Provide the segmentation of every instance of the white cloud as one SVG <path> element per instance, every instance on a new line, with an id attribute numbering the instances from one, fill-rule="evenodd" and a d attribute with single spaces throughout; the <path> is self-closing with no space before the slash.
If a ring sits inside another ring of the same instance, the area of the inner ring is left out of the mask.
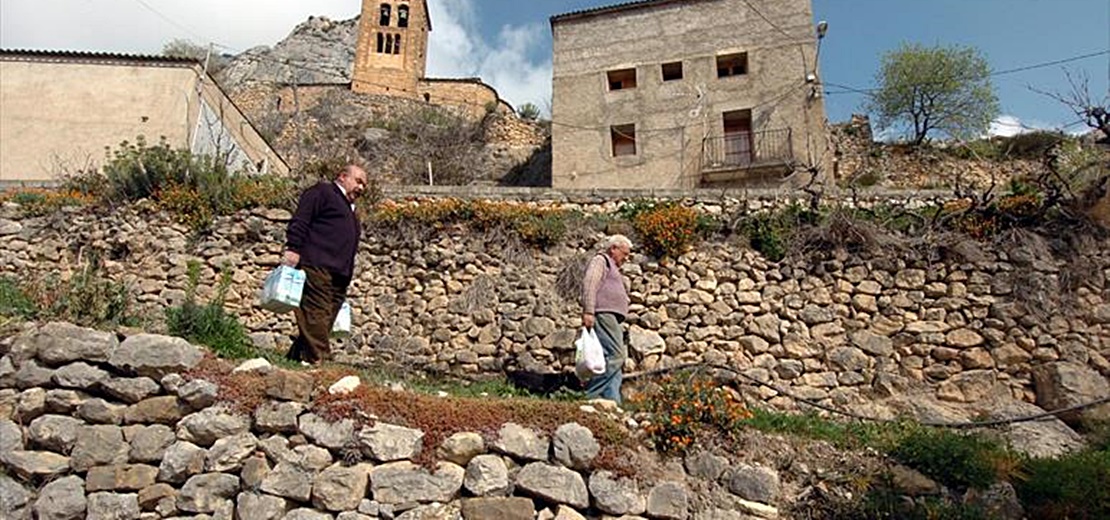
<path id="1" fill-rule="evenodd" d="M 529 51 L 541 44 L 546 25 L 536 23 L 520 26 L 507 25 L 502 27 L 495 41 L 490 42 L 483 39 L 477 23 L 476 0 L 441 0 L 429 3 L 433 25 L 429 41 L 428 75 L 434 77 L 478 77 L 496 89 L 502 98 L 519 108 L 523 103 L 532 103 L 546 111 L 550 98 L 552 73 L 550 59 L 535 64 L 529 58 Z"/>
<path id="2" fill-rule="evenodd" d="M 1001 115 L 991 122 L 988 132 L 988 136 L 998 136 L 1007 137 L 1027 132 L 1031 130 L 1031 125 L 1023 124 L 1021 120 L 1017 117 L 1012 115 Z"/>

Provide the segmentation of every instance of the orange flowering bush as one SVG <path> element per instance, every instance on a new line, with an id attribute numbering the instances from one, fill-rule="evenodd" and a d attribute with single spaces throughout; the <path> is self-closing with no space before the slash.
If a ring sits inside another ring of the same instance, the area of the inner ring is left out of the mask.
<path id="1" fill-rule="evenodd" d="M 212 211 L 202 195 L 196 188 L 183 184 L 174 183 L 165 186 L 154 193 L 153 197 L 157 202 L 159 207 L 175 216 L 178 221 L 194 229 L 201 229 L 210 224 L 213 216 Z"/>
<path id="2" fill-rule="evenodd" d="M 11 202 L 20 204 L 25 214 L 35 216 L 45 215 L 63 207 L 88 205 L 95 202 L 94 198 L 78 191 L 63 189 L 31 188 L 20 188 L 0 193 L 0 202 Z"/>
<path id="3" fill-rule="evenodd" d="M 404 221 L 439 227 L 450 225 L 465 225 L 477 230 L 508 229 L 516 233 L 525 243 L 546 247 L 559 241 L 565 235 L 567 213 L 561 210 L 540 208 L 511 202 L 469 201 L 450 198 L 446 199 L 412 201 L 403 203 L 388 201 L 381 202 L 370 216 L 371 221 L 391 226 Z"/>
<path id="4" fill-rule="evenodd" d="M 751 413 L 734 395 L 711 379 L 692 375 L 668 376 L 657 386 L 634 399 L 633 404 L 649 414 L 650 418 L 645 428 L 648 437 L 659 451 L 674 454 L 682 454 L 691 448 L 700 434 L 707 430 L 714 430 L 728 434 L 738 428 L 740 422 L 751 417 Z"/>
<path id="5" fill-rule="evenodd" d="M 633 217 L 633 227 L 638 232 L 645 247 L 653 254 L 660 257 L 677 257 L 686 251 L 697 239 L 698 221 L 698 214 L 694 209 L 674 204 L 662 204 L 638 213 Z"/>

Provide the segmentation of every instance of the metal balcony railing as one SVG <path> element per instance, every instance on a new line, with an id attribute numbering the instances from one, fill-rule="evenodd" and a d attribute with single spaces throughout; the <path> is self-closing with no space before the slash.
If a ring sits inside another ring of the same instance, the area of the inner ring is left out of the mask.
<path id="1" fill-rule="evenodd" d="M 784 164 L 793 161 L 792 138 L 792 129 L 779 129 L 732 133 L 722 136 L 708 137 L 703 144 L 703 170 L 725 170 Z"/>

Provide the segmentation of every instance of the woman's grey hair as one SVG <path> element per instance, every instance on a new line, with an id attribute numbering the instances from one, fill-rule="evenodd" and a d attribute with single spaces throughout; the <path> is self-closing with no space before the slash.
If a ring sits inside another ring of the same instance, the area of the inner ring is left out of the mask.
<path id="1" fill-rule="evenodd" d="M 623 235 L 618 234 L 607 237 L 603 244 L 603 250 L 607 251 L 617 246 L 622 246 L 631 249 L 633 246 L 631 240 Z"/>

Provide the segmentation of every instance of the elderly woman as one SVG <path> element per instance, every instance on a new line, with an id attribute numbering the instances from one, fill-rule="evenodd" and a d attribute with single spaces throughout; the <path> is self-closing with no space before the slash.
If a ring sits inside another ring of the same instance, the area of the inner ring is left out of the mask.
<path id="1" fill-rule="evenodd" d="M 627 348 L 624 343 L 621 325 L 627 316 L 630 302 L 625 281 L 620 272 L 620 267 L 631 254 L 632 242 L 624 235 L 613 235 L 606 239 L 603 250 L 593 257 L 587 266 L 584 277 L 581 299 L 583 325 L 596 331 L 605 355 L 606 369 L 604 373 L 593 378 L 587 383 L 587 397 L 592 398 L 602 398 L 620 403 L 623 366 L 627 357 Z"/>

